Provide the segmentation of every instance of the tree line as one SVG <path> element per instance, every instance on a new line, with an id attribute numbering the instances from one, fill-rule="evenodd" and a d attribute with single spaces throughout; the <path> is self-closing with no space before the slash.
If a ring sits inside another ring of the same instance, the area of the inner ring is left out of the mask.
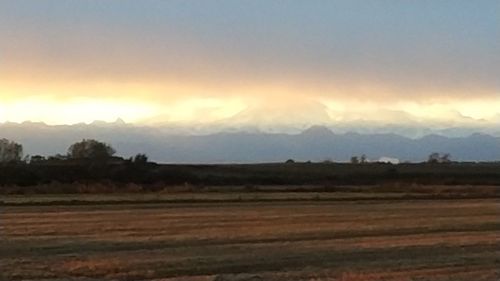
<path id="1" fill-rule="evenodd" d="M 0 192 L 58 192 L 74 192 L 66 189 L 82 185 L 91 188 L 94 184 L 118 187 L 136 183 L 149 190 L 155 190 L 174 185 L 212 186 L 281 185 L 322 185 L 326 186 L 345 185 L 371 185 L 388 183 L 458 185 L 500 185 L 500 163 L 482 163 L 452 162 L 448 154 L 433 153 L 425 163 L 401 163 L 397 165 L 381 162 L 372 162 L 362 155 L 350 163 L 336 163 L 332 161 L 316 163 L 308 162 L 296 162 L 290 159 L 284 163 L 276 163 L 245 165 L 230 164 L 222 165 L 189 165 L 159 164 L 149 161 L 145 154 L 138 154 L 127 159 L 115 155 L 116 151 L 110 144 L 90 139 L 84 139 L 69 146 L 66 153 L 47 157 L 38 155 L 23 157 L 23 148 L 21 144 L 0 138 Z M 54 187 L 60 184 L 66 187 L 58 191 Z"/>
<path id="2" fill-rule="evenodd" d="M 47 157 L 39 155 L 29 156 L 23 157 L 23 147 L 21 144 L 5 139 L 0 139 L 0 164 L 21 162 L 30 163 L 37 163 L 45 161 L 64 160 L 75 160 L 98 161 L 105 162 L 111 159 L 119 160 L 124 158 L 113 156 L 116 154 L 116 150 L 109 144 L 92 139 L 84 139 L 71 145 L 68 149 L 65 155 L 59 154 Z M 427 163 L 437 164 L 448 163 L 452 162 L 450 153 L 441 153 L 433 152 L 428 156 Z M 364 164 L 369 162 L 366 155 L 362 154 L 361 156 L 353 156 L 349 159 L 351 164 Z M 134 162 L 143 163 L 149 162 L 147 155 L 139 153 L 134 157 L 127 160 Z M 290 159 L 285 162 L 288 163 L 296 162 Z M 331 159 L 326 162 L 334 163 Z"/>
<path id="3" fill-rule="evenodd" d="M 144 154 L 138 154 L 127 159 L 115 155 L 116 151 L 110 144 L 92 139 L 84 139 L 69 146 L 66 153 L 49 156 L 33 155 L 23 155 L 23 145 L 6 139 L 0 139 L 0 187 L 11 186 L 34 186 L 55 183 L 82 183 L 87 186 L 92 183 L 104 182 L 127 183 L 149 183 L 164 179 L 153 178 L 157 164 L 148 161 L 148 156 Z M 166 180 L 177 178 L 165 175 Z"/>
<path id="4" fill-rule="evenodd" d="M 38 163 L 46 161 L 67 160 L 76 160 L 90 162 L 107 162 L 111 160 L 126 160 L 122 158 L 114 156 L 116 154 L 116 150 L 109 144 L 92 139 L 84 139 L 71 145 L 68 149 L 66 155 L 59 154 L 47 157 L 39 155 L 29 155 L 23 156 L 23 145 L 7 139 L 0 139 L 0 163 L 3 164 L 24 162 L 27 163 Z M 138 154 L 134 157 L 127 160 L 136 163 L 144 163 L 148 162 L 148 157 L 144 154 Z"/>

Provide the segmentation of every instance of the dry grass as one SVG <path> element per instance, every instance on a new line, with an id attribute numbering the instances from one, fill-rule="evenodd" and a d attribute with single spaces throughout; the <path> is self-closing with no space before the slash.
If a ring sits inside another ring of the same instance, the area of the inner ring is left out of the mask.
<path id="1" fill-rule="evenodd" d="M 206 281 L 222 276 L 234 279 L 242 273 L 260 276 L 264 280 L 403 281 L 431 280 L 441 281 L 500 280 L 499 262 L 500 246 L 500 199 L 452 200 L 400 200 L 328 202 L 317 201 L 291 202 L 241 202 L 154 204 L 124 204 L 65 206 L 31 206 L 3 207 L 1 214 L 0 267 L 6 280 L 42 279 L 46 278 L 70 280 L 80 278 L 100 280 L 179 280 Z"/>

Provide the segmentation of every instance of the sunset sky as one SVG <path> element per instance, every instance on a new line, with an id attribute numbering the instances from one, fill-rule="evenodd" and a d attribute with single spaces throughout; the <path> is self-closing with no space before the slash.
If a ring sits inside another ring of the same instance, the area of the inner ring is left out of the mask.
<path id="1" fill-rule="evenodd" d="M 391 123 L 406 122 L 406 118 L 429 123 L 446 121 L 458 124 L 474 120 L 490 123 L 500 122 L 500 1 L 421 0 L 417 1 L 377 0 L 320 1 L 268 0 L 143 0 L 139 1 L 117 0 L 0 0 L 0 122 L 42 121 L 51 124 L 70 124 L 97 120 L 110 121 L 121 118 L 127 122 L 143 123 L 154 122 L 210 123 L 247 114 L 246 118 L 258 120 L 263 112 L 290 112 L 298 122 L 316 122 L 316 117 L 307 113 L 319 108 L 324 109 L 331 122 L 368 121 Z"/>

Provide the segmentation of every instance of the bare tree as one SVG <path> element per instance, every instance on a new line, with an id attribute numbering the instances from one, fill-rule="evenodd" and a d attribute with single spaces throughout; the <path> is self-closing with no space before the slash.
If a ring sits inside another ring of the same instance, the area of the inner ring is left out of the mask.
<path id="1" fill-rule="evenodd" d="M 23 149 L 22 145 L 12 141 L 5 139 L 0 139 L 0 163 L 16 162 L 21 161 L 23 154 Z"/>

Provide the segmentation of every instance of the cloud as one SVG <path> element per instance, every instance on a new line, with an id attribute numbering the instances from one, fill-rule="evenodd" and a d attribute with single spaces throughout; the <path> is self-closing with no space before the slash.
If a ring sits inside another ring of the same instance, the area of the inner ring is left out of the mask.
<path id="1" fill-rule="evenodd" d="M 61 102 L 75 98 L 141 100 L 145 103 L 161 105 L 164 119 L 182 119 L 178 104 L 196 100 L 238 100 L 248 106 L 257 101 L 294 107 L 290 100 L 328 101 L 343 104 L 370 104 L 373 110 L 406 111 L 393 105 L 412 102 L 422 112 L 435 105 L 476 118 L 489 118 L 498 112 L 489 107 L 487 116 L 483 116 L 479 106 L 497 103 L 500 98 L 500 26 L 498 1 L 459 1 L 453 2 L 419 1 L 412 3 L 369 1 L 307 1 L 274 2 L 264 1 L 162 1 L 85 1 L 67 1 L 63 4 L 57 1 L 46 0 L 34 2 L 0 2 L 0 96 L 3 101 L 48 96 Z M 184 107 L 184 115 L 199 120 L 195 111 L 211 115 L 212 110 L 192 104 Z M 217 108 L 211 120 L 222 115 Z M 469 109 L 461 103 L 477 103 Z M 357 114 L 352 108 L 345 118 Z"/>
<path id="2" fill-rule="evenodd" d="M 291 126 L 304 128 L 314 125 L 327 125 L 332 123 L 332 120 L 327 112 L 328 110 L 326 106 L 318 102 L 305 98 L 301 98 L 285 103 L 278 104 L 274 103 L 267 103 L 261 102 L 253 104 L 236 114 L 224 120 L 220 120 L 224 123 L 239 126 L 257 126 L 266 128 L 270 128 L 278 126 Z"/>

